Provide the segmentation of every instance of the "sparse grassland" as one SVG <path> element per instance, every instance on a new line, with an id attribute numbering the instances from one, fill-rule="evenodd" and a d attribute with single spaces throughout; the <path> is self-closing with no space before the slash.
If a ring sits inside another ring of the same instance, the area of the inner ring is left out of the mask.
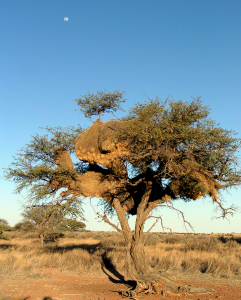
<path id="1" fill-rule="evenodd" d="M 124 271 L 126 266 L 125 255 L 125 245 L 121 233 L 109 232 L 84 232 L 68 233 L 61 239 L 56 242 L 47 241 L 43 249 L 35 233 L 21 234 L 14 232 L 5 232 L 4 238 L 0 239 L 0 275 L 9 276 L 20 276 L 29 277 L 44 276 L 46 270 L 53 269 L 63 272 L 67 271 L 77 275 L 102 274 L 101 261 L 104 257 L 105 262 L 112 264 L 120 271 Z M 155 271 L 165 271 L 171 274 L 176 274 L 177 276 L 199 274 L 206 274 L 221 278 L 241 279 L 241 235 L 235 234 L 226 235 L 220 234 L 207 235 L 151 233 L 147 236 L 145 249 L 151 268 Z"/>

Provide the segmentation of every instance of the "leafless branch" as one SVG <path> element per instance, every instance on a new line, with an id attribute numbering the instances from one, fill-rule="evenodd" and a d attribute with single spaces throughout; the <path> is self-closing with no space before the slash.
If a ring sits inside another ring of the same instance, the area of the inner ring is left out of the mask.
<path id="1" fill-rule="evenodd" d="M 230 205 L 232 206 L 228 208 L 224 208 L 221 202 L 218 199 L 214 200 L 215 204 L 216 202 L 219 208 L 220 208 L 222 213 L 221 216 L 211 218 L 214 219 L 212 218 L 218 219 L 220 218 L 227 219 L 227 215 L 229 215 L 233 216 L 234 213 L 240 210 L 239 209 L 237 206 L 233 205 Z"/>
<path id="2" fill-rule="evenodd" d="M 118 224 L 116 225 L 109 220 L 105 213 L 105 212 L 104 210 L 104 215 L 101 214 L 95 210 L 91 202 L 91 197 L 90 200 L 90 204 L 96 215 L 100 218 L 105 222 L 110 225 L 114 228 L 119 232 L 123 232 L 123 230 L 122 230 L 118 227 L 119 221 Z"/>
<path id="3" fill-rule="evenodd" d="M 157 223 L 159 220 L 160 220 L 163 231 L 165 230 L 163 229 L 167 229 L 170 230 L 171 234 L 172 232 L 171 228 L 164 227 L 163 224 L 162 216 L 157 217 L 155 216 L 150 216 L 146 219 L 153 218 L 157 219 L 156 220 L 149 229 L 146 233 L 146 235 L 144 241 L 144 245 L 146 242 L 146 240 L 148 236 L 148 234 L 151 230 Z"/>
<path id="4" fill-rule="evenodd" d="M 172 229 L 164 226 L 163 223 L 163 221 L 162 216 L 157 216 L 159 217 L 155 216 L 150 216 L 147 218 L 154 218 L 157 220 L 155 222 L 147 232 L 148 232 L 154 227 L 156 223 L 160 220 L 163 231 L 165 230 L 163 229 L 166 229 L 170 231 L 172 234 Z"/>
<path id="5" fill-rule="evenodd" d="M 190 227 L 193 232 L 195 232 L 191 224 L 186 220 L 182 211 L 178 209 L 171 205 L 167 204 L 161 204 L 157 206 L 160 207 L 166 207 L 176 211 L 181 215 L 184 225 L 184 226 L 187 231 L 186 224 Z"/>
<path id="6" fill-rule="evenodd" d="M 158 219 L 156 219 L 156 220 L 149 229 L 146 233 L 147 235 L 151 230 L 154 226 L 155 226 L 158 221 Z"/>

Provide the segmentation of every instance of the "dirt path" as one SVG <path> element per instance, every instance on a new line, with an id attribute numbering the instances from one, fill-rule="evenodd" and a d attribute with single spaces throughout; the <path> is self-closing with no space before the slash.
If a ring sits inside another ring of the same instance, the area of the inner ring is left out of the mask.
<path id="1" fill-rule="evenodd" d="M 79 276 L 56 272 L 58 271 L 49 270 L 44 273 L 48 273 L 49 277 L 38 279 L 25 279 L 14 277 L 8 278 L 6 277 L 0 278 L 0 299 L 3 300 L 53 300 L 118 300 L 123 299 L 117 292 L 127 288 L 124 284 L 111 282 L 107 276 Z M 164 299 L 179 299 L 208 300 L 212 299 L 229 300 L 237 300 L 241 299 L 241 282 L 236 282 L 235 285 L 231 283 L 223 283 L 223 281 L 213 282 L 215 281 L 197 281 L 193 282 L 189 280 L 182 280 L 181 284 L 190 284 L 194 287 L 198 287 L 203 286 L 212 288 L 216 290 L 216 292 L 212 294 L 186 295 L 175 297 L 176 298 L 168 296 Z M 139 296 L 137 299 L 160 300 L 161 295 L 149 295 L 147 296 Z"/>

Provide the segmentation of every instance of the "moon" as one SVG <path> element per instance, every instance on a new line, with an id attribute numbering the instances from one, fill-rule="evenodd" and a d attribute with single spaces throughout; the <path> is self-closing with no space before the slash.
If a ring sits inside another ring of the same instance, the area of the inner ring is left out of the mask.
<path id="1" fill-rule="evenodd" d="M 69 20 L 67 16 L 66 18 L 65 16 L 64 21 L 68 21 Z"/>

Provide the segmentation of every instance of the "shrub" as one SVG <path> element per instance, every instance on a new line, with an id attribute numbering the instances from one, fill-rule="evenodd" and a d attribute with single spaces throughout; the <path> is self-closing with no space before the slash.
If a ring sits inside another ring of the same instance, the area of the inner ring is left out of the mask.
<path id="1" fill-rule="evenodd" d="M 65 235 L 61 232 L 59 231 L 49 230 L 44 233 L 44 238 L 48 240 L 51 240 L 55 242 L 60 238 L 63 238 L 64 236 Z"/>

